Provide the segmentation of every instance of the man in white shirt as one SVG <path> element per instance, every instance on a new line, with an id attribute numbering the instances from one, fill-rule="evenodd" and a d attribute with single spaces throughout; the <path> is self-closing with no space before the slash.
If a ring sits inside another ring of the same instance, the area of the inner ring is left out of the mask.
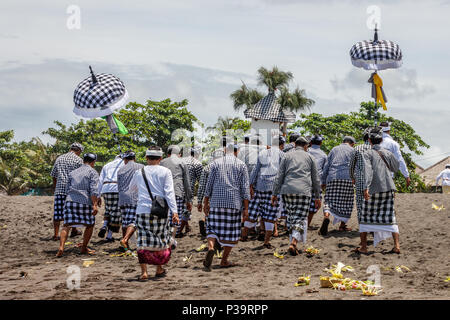
<path id="1" fill-rule="evenodd" d="M 450 164 L 448 164 L 444 167 L 446 168 L 437 176 L 436 182 L 436 186 L 438 186 L 440 180 L 442 179 L 442 192 L 445 194 L 450 194 Z"/>
<path id="2" fill-rule="evenodd" d="M 144 281 L 148 280 L 147 264 L 157 265 L 155 277 L 157 278 L 166 276 L 166 271 L 162 266 L 166 264 L 170 259 L 172 249 L 175 247 L 175 242 L 170 231 L 170 220 L 174 224 L 178 224 L 179 220 L 173 180 L 171 170 L 160 165 L 163 153 L 160 147 L 155 146 L 149 148 L 146 152 L 147 166 L 141 169 L 136 171 L 130 183 L 129 189 L 131 193 L 137 193 L 136 223 L 137 233 L 137 251 L 139 263 L 141 267 L 141 275 L 138 281 Z M 172 214 L 165 217 L 156 216 L 151 213 L 152 205 L 152 200 L 158 197 L 164 198 Z"/>
<path id="3" fill-rule="evenodd" d="M 379 124 L 381 125 L 383 132 L 383 140 L 380 145 L 382 148 L 387 150 L 394 154 L 395 157 L 400 164 L 400 171 L 405 178 L 407 187 L 409 187 L 411 181 L 409 175 L 408 169 L 407 168 L 406 163 L 401 153 L 399 144 L 395 141 L 393 139 L 390 135 L 390 126 L 388 122 L 383 122 Z"/>
<path id="4" fill-rule="evenodd" d="M 99 181 L 99 193 L 103 196 L 105 203 L 105 209 L 103 225 L 98 234 L 102 239 L 105 235 L 107 229 L 109 231 L 106 239 L 108 242 L 113 240 L 112 236 L 113 232 L 119 232 L 120 228 L 120 223 L 116 223 L 119 219 L 120 215 L 118 186 L 117 181 L 117 174 L 119 170 L 124 164 L 124 162 L 120 155 L 117 155 L 115 159 L 104 166 L 101 171 Z"/>

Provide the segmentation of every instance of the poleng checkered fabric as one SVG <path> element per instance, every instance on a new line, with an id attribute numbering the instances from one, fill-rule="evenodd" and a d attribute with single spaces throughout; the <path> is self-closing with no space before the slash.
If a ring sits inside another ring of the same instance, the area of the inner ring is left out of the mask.
<path id="1" fill-rule="evenodd" d="M 210 207 L 219 208 L 228 208 L 241 210 L 242 204 L 242 200 L 250 198 L 249 189 L 249 178 L 247 169 L 244 163 L 233 155 L 227 154 L 225 157 L 218 159 L 211 163 L 210 168 L 210 172 L 205 191 L 205 197 L 210 197 Z"/>
<path id="2" fill-rule="evenodd" d="M 270 93 L 267 95 L 252 107 L 244 111 L 245 118 L 252 118 L 264 120 L 268 120 L 276 122 L 295 122 L 296 117 L 294 113 L 288 110 L 283 110 L 278 102 L 276 97 L 274 93 Z"/>
<path id="3" fill-rule="evenodd" d="M 257 222 L 259 216 L 264 221 L 270 222 L 274 223 L 277 219 L 277 217 L 279 210 L 279 206 L 272 206 L 271 201 L 272 195 L 272 191 L 260 191 L 256 190 L 255 193 L 254 198 L 250 201 L 249 206 L 249 220 L 252 222 Z"/>
<path id="4" fill-rule="evenodd" d="M 311 213 L 315 213 L 320 209 L 316 209 L 315 206 L 315 202 L 316 198 L 313 196 L 311 199 L 310 207 L 309 212 Z M 321 200 L 322 200 L 322 191 L 320 191 L 320 195 L 318 199 Z"/>
<path id="5" fill-rule="evenodd" d="M 388 192 L 383 192 L 372 194 L 369 200 L 365 200 L 362 204 L 361 214 L 359 216 L 359 224 L 386 225 L 393 225 L 397 224 L 396 221 L 394 206 L 394 191 L 386 191 Z"/>
<path id="6" fill-rule="evenodd" d="M 333 180 L 326 185 L 325 199 L 324 212 L 332 213 L 337 216 L 343 218 L 350 219 L 354 204 L 354 189 L 353 184 L 351 180 L 343 180 L 337 179 Z"/>
<path id="7" fill-rule="evenodd" d="M 307 196 L 295 194 L 286 194 L 282 195 L 284 207 L 287 215 L 286 219 L 287 227 L 290 232 L 295 230 L 303 234 L 304 230 L 304 220 L 308 217 L 311 198 Z"/>
<path id="8" fill-rule="evenodd" d="M 350 53 L 352 64 L 357 67 L 361 67 L 368 70 L 381 70 L 389 68 L 397 68 L 401 66 L 402 62 L 402 53 L 399 46 L 392 41 L 384 40 L 380 40 L 376 42 L 370 41 L 362 41 L 357 43 L 351 48 Z"/>
<path id="9" fill-rule="evenodd" d="M 121 217 L 121 223 L 123 228 L 126 228 L 131 226 L 135 226 L 136 216 L 136 212 L 137 206 L 135 205 L 131 205 L 127 204 L 120 207 Z"/>
<path id="10" fill-rule="evenodd" d="M 69 176 L 72 171 L 82 166 L 83 164 L 83 160 L 73 152 L 69 152 L 62 155 L 57 158 L 52 169 L 51 174 L 52 177 L 57 179 L 54 195 L 67 195 L 67 190 L 66 188 Z"/>
<path id="11" fill-rule="evenodd" d="M 54 196 L 54 215 L 53 220 L 56 221 L 63 221 L 64 219 L 64 207 L 65 203 L 66 195 L 58 194 Z"/>
<path id="12" fill-rule="evenodd" d="M 105 208 L 104 219 L 105 221 L 109 221 L 111 216 L 113 215 L 117 215 L 119 211 L 119 204 L 118 206 L 119 200 L 119 194 L 117 193 L 104 193 L 103 196 L 105 204 Z"/>
<path id="13" fill-rule="evenodd" d="M 91 76 L 90 76 L 81 82 L 74 91 L 74 96 L 73 98 L 76 108 L 83 109 L 103 109 L 114 103 L 125 94 L 126 90 L 124 85 L 120 79 L 110 74 L 105 74 L 103 73 L 95 75 L 99 83 L 93 84 Z"/>
<path id="14" fill-rule="evenodd" d="M 206 227 L 207 235 L 213 235 L 217 236 L 220 242 L 223 243 L 233 244 L 237 243 L 240 237 L 241 233 L 241 223 L 242 219 L 241 215 L 241 211 L 237 209 L 225 208 L 211 208 L 206 220 Z"/>
<path id="15" fill-rule="evenodd" d="M 138 250 L 142 249 L 155 250 L 160 250 L 168 248 L 172 242 L 172 238 L 169 225 L 169 219 L 162 219 L 155 216 L 150 213 L 141 213 L 136 215 L 137 241 L 137 246 Z"/>
<path id="16" fill-rule="evenodd" d="M 66 201 L 64 208 L 64 225 L 77 225 L 81 224 L 83 225 L 90 226 L 95 224 L 95 216 L 92 215 L 92 206 L 75 202 L 70 201 Z"/>

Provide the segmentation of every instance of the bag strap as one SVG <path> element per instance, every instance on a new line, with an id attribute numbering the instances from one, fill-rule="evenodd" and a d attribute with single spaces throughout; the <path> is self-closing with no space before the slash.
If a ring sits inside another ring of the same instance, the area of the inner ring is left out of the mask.
<path id="1" fill-rule="evenodd" d="M 144 166 L 141 170 L 143 178 L 147 188 L 149 194 L 152 201 L 154 201 L 153 195 L 149 186 L 149 184 L 145 173 Z"/>
<path id="2" fill-rule="evenodd" d="M 383 161 L 386 165 L 389 171 L 393 171 L 390 169 L 390 167 L 387 162 L 385 158 L 379 150 L 375 150 L 380 156 Z"/>

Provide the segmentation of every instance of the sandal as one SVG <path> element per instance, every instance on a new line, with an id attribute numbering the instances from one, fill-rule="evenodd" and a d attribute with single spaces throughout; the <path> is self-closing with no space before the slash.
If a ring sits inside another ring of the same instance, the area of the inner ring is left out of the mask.
<path id="1" fill-rule="evenodd" d="M 204 267 L 207 267 L 205 268 L 210 269 L 213 259 L 215 252 L 214 250 L 208 250 L 207 254 L 206 255 L 205 260 L 203 262 Z"/>
<path id="2" fill-rule="evenodd" d="M 330 222 L 330 219 L 329 218 L 325 218 L 323 221 L 322 225 L 319 231 L 319 235 L 325 236 L 326 234 L 327 236 L 328 230 L 328 226 Z"/>
<path id="3" fill-rule="evenodd" d="M 293 256 L 297 256 L 299 253 L 298 248 L 297 250 L 296 246 L 291 244 L 289 247 L 288 252 Z"/>
<path id="4" fill-rule="evenodd" d="M 368 252 L 366 252 L 359 250 L 362 248 L 358 247 L 352 251 L 357 254 L 361 254 L 368 255 Z"/>
<path id="5" fill-rule="evenodd" d="M 273 249 L 274 247 L 269 243 L 265 244 L 263 244 L 263 247 L 269 249 Z"/>
<path id="6" fill-rule="evenodd" d="M 59 241 L 60 240 L 60 236 L 53 236 L 52 239 L 54 241 Z"/>
<path id="7" fill-rule="evenodd" d="M 119 245 L 120 243 L 120 247 L 119 247 L 120 249 L 125 251 L 125 252 L 129 250 L 130 250 L 129 246 L 122 241 L 124 240 L 120 240 Z"/>
<path id="8" fill-rule="evenodd" d="M 352 229 L 351 228 L 347 228 L 346 224 L 344 227 L 339 227 L 339 231 L 344 231 L 342 232 L 348 231 L 352 231 Z"/>
<path id="9" fill-rule="evenodd" d="M 388 254 L 398 254 L 398 255 L 400 254 L 400 250 L 397 251 L 397 249 L 393 248 L 389 251 L 385 253 Z"/>
<path id="10" fill-rule="evenodd" d="M 155 278 L 163 278 L 167 276 L 167 270 L 165 269 L 163 269 L 163 272 L 158 274 L 158 273 L 155 274 Z"/>

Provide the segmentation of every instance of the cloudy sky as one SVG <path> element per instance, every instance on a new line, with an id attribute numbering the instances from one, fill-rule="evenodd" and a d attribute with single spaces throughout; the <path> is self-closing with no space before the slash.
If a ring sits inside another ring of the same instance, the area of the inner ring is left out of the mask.
<path id="1" fill-rule="evenodd" d="M 189 99 L 189 109 L 206 125 L 214 123 L 218 116 L 244 116 L 233 111 L 229 95 L 243 80 L 250 85 L 255 85 L 256 71 L 260 66 L 277 67 L 293 72 L 296 82 L 316 103 L 312 111 L 329 115 L 358 109 L 359 103 L 370 99 L 370 87 L 367 82 L 370 72 L 355 68 L 350 64 L 349 50 L 356 41 L 373 38 L 373 32 L 367 28 L 368 8 L 372 4 L 380 7 L 381 21 L 380 38 L 395 41 L 403 51 L 404 63 L 401 69 L 380 72 L 388 99 L 388 114 L 408 122 L 432 146 L 425 155 L 415 158 L 420 165 L 427 166 L 450 154 L 448 139 L 450 135 L 450 81 L 448 75 L 450 68 L 450 1 L 438 0 L 417 1 L 293 0 L 247 0 L 93 1 L 70 0 L 38 1 L 2 0 L 0 4 L 0 111 L 0 130 L 15 129 L 17 140 L 41 136 L 41 132 L 58 120 L 68 124 L 78 119 L 72 112 L 72 96 L 74 87 L 88 75 L 88 65 L 92 65 L 95 71 L 116 74 L 125 84 L 133 101 L 144 102 L 148 99 Z M 79 7 L 80 28 L 72 28 L 76 11 L 71 10 Z"/>

